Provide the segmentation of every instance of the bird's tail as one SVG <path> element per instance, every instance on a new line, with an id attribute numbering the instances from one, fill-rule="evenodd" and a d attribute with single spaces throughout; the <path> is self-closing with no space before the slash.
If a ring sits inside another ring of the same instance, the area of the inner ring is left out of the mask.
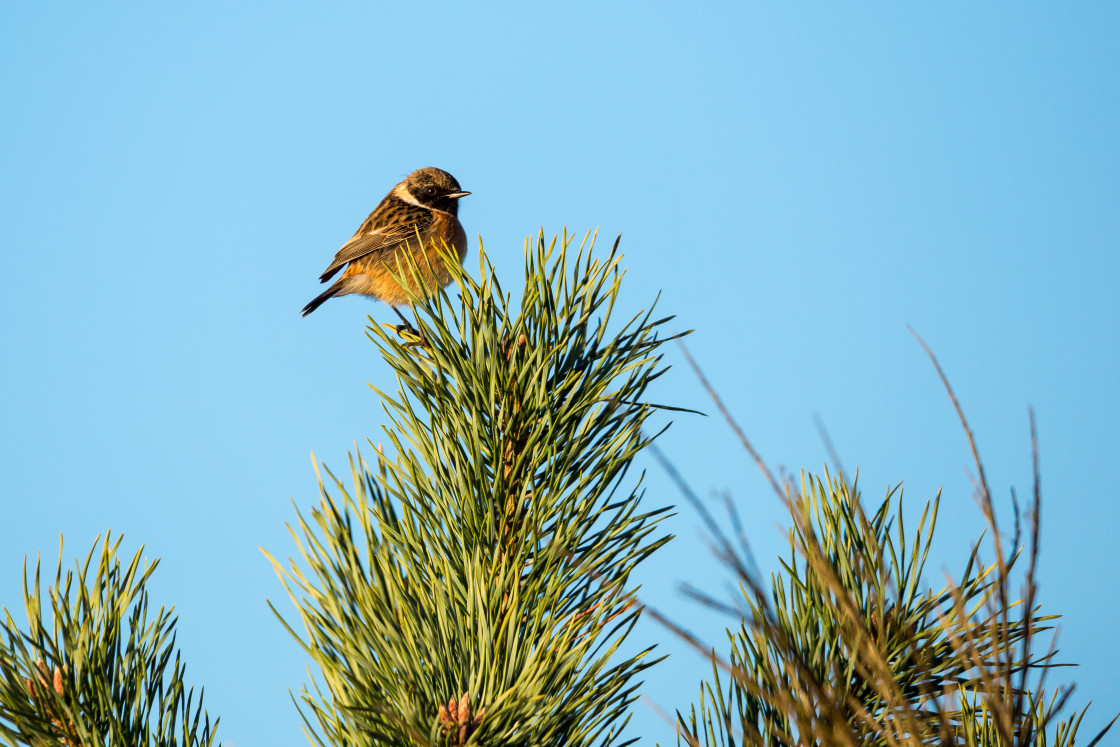
<path id="1" fill-rule="evenodd" d="M 302 310 L 302 316 L 305 317 L 311 313 L 329 299 L 338 294 L 342 291 L 342 279 L 331 285 L 328 289 L 309 302 Z"/>

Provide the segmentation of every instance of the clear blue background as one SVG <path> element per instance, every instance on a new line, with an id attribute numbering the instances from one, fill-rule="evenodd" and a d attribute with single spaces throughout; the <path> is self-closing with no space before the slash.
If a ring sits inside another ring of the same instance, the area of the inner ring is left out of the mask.
<path id="1" fill-rule="evenodd" d="M 1115 584 L 1120 570 L 1115 538 L 1120 306 L 1120 4 L 827 5 L 788 3 L 486 5 L 473 3 L 336 4 L 309 9 L 282 3 L 103 6 L 7 3 L 0 18 L 0 316 L 0 471 L 0 602 L 18 606 L 23 556 L 54 561 L 60 531 L 72 558 L 108 527 L 164 561 L 152 587 L 156 602 L 177 605 L 190 681 L 203 685 L 227 746 L 305 744 L 287 692 L 304 682 L 304 657 L 266 609 L 266 596 L 287 604 L 259 545 L 283 557 L 293 549 L 283 524 L 317 498 L 309 452 L 340 468 L 353 440 L 379 439 L 380 407 L 365 382 L 393 383 L 362 331 L 366 312 L 392 321 L 387 307 L 347 297 L 302 320 L 298 309 L 320 290 L 316 275 L 389 187 L 420 165 L 445 167 L 471 192 L 462 213 L 469 234 L 480 234 L 508 284 L 520 276 L 523 237 L 539 229 L 622 233 L 630 271 L 624 299 L 634 311 L 659 292 L 693 350 L 766 459 L 791 471 L 820 468 L 828 458 L 812 419 L 818 414 L 871 500 L 902 479 L 915 507 L 944 486 L 942 534 L 930 579 L 961 568 L 961 552 L 981 527 L 971 495 L 968 446 L 931 366 L 905 328 L 911 323 L 937 350 L 971 419 L 998 499 L 1031 490 L 1027 406 L 1038 410 L 1044 491 L 1042 597 L 1047 611 L 1062 613 L 1061 658 L 1080 663 L 1076 701 L 1097 700 L 1086 725 L 1100 727 L 1118 708 Z M 764 570 L 782 546 L 780 507 L 719 418 L 681 417 L 663 444 L 700 492 L 731 490 L 744 513 Z M 688 579 L 719 591 L 721 572 L 707 559 L 695 516 L 685 509 L 666 527 L 680 537 L 643 570 L 644 597 L 716 644 L 723 621 L 680 599 L 675 584 Z M 647 676 L 646 694 L 667 711 L 688 706 L 709 666 L 651 623 L 635 634 L 674 656 Z M 692 374 L 678 366 L 656 393 L 665 402 L 711 410 Z M 639 703 L 633 733 L 672 743 L 671 730 Z M 651 504 L 679 502 L 672 486 L 649 459 Z"/>

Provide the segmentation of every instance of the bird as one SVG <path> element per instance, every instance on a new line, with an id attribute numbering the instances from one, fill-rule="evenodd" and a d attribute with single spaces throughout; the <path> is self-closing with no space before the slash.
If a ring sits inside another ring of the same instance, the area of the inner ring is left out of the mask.
<path id="1" fill-rule="evenodd" d="M 410 295 L 394 275 L 404 280 L 412 293 L 426 299 L 451 281 L 452 277 L 439 251 L 445 245 L 454 252 L 461 264 L 467 252 L 466 233 L 458 218 L 458 200 L 472 193 L 462 190 L 458 182 L 450 173 L 434 166 L 415 170 L 389 191 L 352 236 L 337 252 L 333 260 L 320 277 L 320 282 L 326 283 L 342 269 L 342 276 L 303 308 L 302 316 L 306 317 L 330 298 L 350 294 L 360 294 L 384 301 L 391 306 L 404 323 L 399 329 L 414 330 L 397 307 L 408 303 Z M 406 259 L 409 255 L 424 283 L 421 288 Z"/>

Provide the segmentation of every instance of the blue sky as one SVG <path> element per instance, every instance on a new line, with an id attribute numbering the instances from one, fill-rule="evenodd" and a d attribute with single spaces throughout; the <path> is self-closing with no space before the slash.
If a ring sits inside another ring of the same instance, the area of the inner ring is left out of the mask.
<path id="1" fill-rule="evenodd" d="M 347 297 L 302 320 L 298 310 L 319 291 L 317 275 L 387 189 L 415 167 L 440 165 L 475 194 L 463 201 L 463 221 L 508 278 L 520 277 L 523 237 L 544 230 L 622 234 L 629 270 L 625 298 L 635 310 L 661 291 L 661 308 L 695 331 L 688 344 L 764 456 L 791 471 L 820 469 L 828 458 L 813 421 L 819 415 L 870 500 L 901 480 L 910 506 L 944 491 L 936 568 L 960 569 L 962 551 L 981 528 L 968 480 L 969 449 L 934 372 L 905 327 L 912 324 L 939 353 L 973 425 L 998 500 L 1031 489 L 1027 406 L 1038 411 L 1043 491 L 1042 603 L 1063 617 L 1060 648 L 1096 727 L 1117 711 L 1114 583 L 1120 572 L 1114 535 L 1120 511 L 1110 489 L 1120 418 L 1120 4 L 815 5 L 787 3 L 493 5 L 436 3 L 299 5 L 198 3 L 169 7 L 8 4 L 0 20 L 0 236 L 2 240 L 0 397 L 0 604 L 18 605 L 23 556 L 53 558 L 61 531 L 71 556 L 109 527 L 164 561 L 151 589 L 156 602 L 177 605 L 190 681 L 203 685 L 227 746 L 305 744 L 287 692 L 303 683 L 305 660 L 264 604 L 284 594 L 257 546 L 285 556 L 293 549 L 283 525 L 317 497 L 309 453 L 340 467 L 353 441 L 379 437 L 380 407 L 365 382 L 387 383 L 388 371 L 362 333 L 365 313 L 389 320 L 389 308 Z M 697 489 L 735 494 L 764 570 L 781 548 L 781 509 L 718 418 L 681 417 L 662 443 Z M 644 597 L 716 643 L 723 623 L 680 599 L 678 580 L 721 584 L 687 509 L 667 527 L 680 537 L 643 569 Z M 666 710 L 688 707 L 708 666 L 651 624 L 635 633 L 674 655 L 649 675 L 646 693 Z M 661 381 L 661 401 L 711 410 L 683 365 Z M 634 732 L 668 744 L 670 730 L 638 704 Z M 677 503 L 679 498 L 651 461 L 650 503 Z"/>

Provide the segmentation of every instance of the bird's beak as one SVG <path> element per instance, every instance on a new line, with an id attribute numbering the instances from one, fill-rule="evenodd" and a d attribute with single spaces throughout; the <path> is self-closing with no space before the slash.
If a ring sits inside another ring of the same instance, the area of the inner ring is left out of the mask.
<path id="1" fill-rule="evenodd" d="M 471 194 L 471 192 L 465 191 L 459 191 L 461 192 L 456 192 L 448 194 L 447 197 L 453 199 L 458 199 L 467 196 Z"/>

